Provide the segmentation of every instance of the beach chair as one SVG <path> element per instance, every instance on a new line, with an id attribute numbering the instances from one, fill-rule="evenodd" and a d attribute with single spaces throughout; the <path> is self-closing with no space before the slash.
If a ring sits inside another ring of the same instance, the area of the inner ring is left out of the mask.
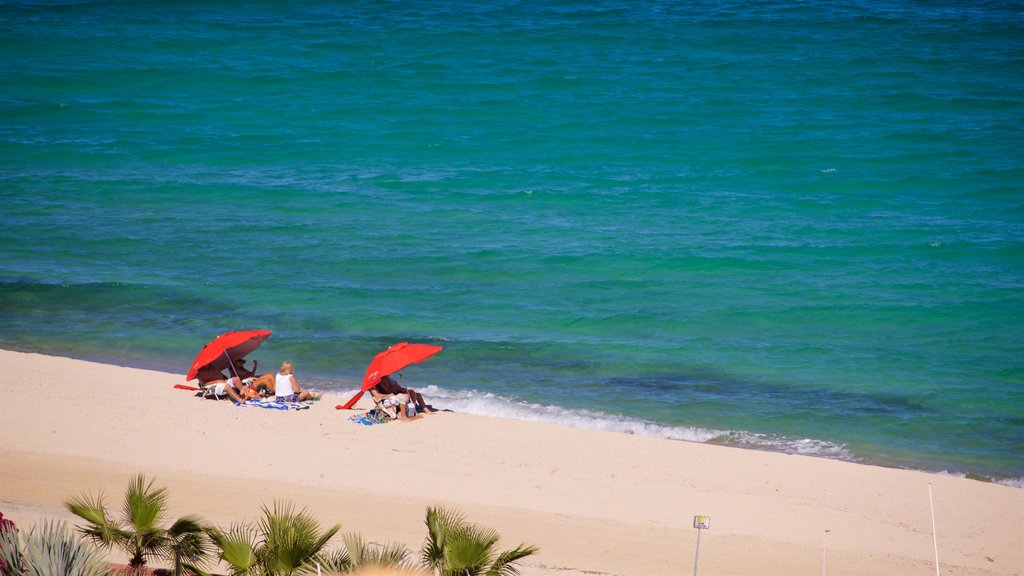
<path id="1" fill-rule="evenodd" d="M 205 399 L 211 399 L 218 400 L 229 397 L 226 392 L 218 395 L 216 391 L 218 383 L 210 383 L 212 384 L 200 385 L 201 390 L 199 394 Z"/>
<path id="2" fill-rule="evenodd" d="M 204 399 L 210 399 L 219 400 L 229 398 L 229 394 L 225 391 L 218 395 L 216 390 L 219 383 L 212 383 L 205 385 L 200 385 L 201 390 L 201 394 Z M 245 387 L 252 383 L 252 379 L 248 379 L 249 382 L 243 381 L 243 395 L 244 393 Z"/>
<path id="3" fill-rule="evenodd" d="M 370 393 L 374 403 L 374 407 L 367 413 L 372 417 L 382 422 L 387 422 L 393 420 L 398 419 L 402 403 L 392 396 L 384 395 L 371 388 Z"/>

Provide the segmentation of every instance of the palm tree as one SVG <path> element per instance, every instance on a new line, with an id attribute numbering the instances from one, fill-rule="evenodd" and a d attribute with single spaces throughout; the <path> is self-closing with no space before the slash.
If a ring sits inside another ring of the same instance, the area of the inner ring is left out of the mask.
<path id="1" fill-rule="evenodd" d="M 469 524 L 459 513 L 431 507 L 427 509 L 426 520 L 428 534 L 421 553 L 422 562 L 438 576 L 513 576 L 519 573 L 515 562 L 536 552 L 537 548 L 531 545 L 521 544 L 513 550 L 498 552 L 497 545 L 501 536 L 494 530 Z"/>
<path id="2" fill-rule="evenodd" d="M 108 572 L 104 560 L 96 549 L 87 542 L 74 536 L 63 522 L 44 521 L 40 526 L 34 527 L 21 539 L 13 528 L 0 529 L 0 564 L 5 567 L 0 573 L 6 575 L 61 576 L 106 576 Z"/>
<path id="3" fill-rule="evenodd" d="M 65 501 L 65 507 L 74 514 L 86 520 L 87 524 L 79 527 L 79 531 L 104 547 L 118 547 L 130 555 L 129 566 L 136 569 L 146 566 L 148 560 L 157 557 L 167 558 L 175 563 L 175 575 L 180 574 L 183 555 L 200 561 L 206 553 L 201 522 L 196 516 L 185 516 L 176 521 L 169 530 L 161 527 L 167 512 L 167 488 L 153 489 L 153 480 L 147 481 L 142 473 L 131 479 L 123 501 L 120 519 L 109 518 L 102 493 L 95 497 L 85 494 Z"/>
<path id="4" fill-rule="evenodd" d="M 185 516 L 176 521 L 167 531 L 167 548 L 170 558 L 173 562 L 173 576 L 181 576 L 187 565 L 199 564 L 210 555 L 210 541 L 204 531 L 204 527 L 197 518 L 190 516 Z"/>
<path id="5" fill-rule="evenodd" d="M 290 503 L 275 502 L 273 510 L 263 507 L 263 516 L 256 527 L 246 524 L 235 524 L 226 532 L 216 528 L 208 528 L 208 534 L 219 550 L 220 558 L 231 567 L 232 574 L 237 576 L 250 575 L 284 576 L 307 571 L 318 562 L 326 562 L 326 557 L 322 552 L 327 543 L 340 529 L 340 524 L 323 531 L 309 512 L 304 509 L 296 513 Z M 203 573 L 193 567 L 188 567 L 194 571 Z"/>

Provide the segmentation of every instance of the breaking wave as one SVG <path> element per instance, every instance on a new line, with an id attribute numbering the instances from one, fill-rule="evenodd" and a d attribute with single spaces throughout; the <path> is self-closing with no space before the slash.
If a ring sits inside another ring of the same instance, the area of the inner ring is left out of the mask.
<path id="1" fill-rule="evenodd" d="M 711 429 L 698 427 L 664 425 L 637 418 L 597 411 L 526 402 L 484 392 L 446 390 L 432 385 L 420 390 L 429 401 L 437 407 L 477 415 L 549 423 L 584 429 L 600 430 L 660 438 L 738 447 L 851 461 L 860 461 L 845 446 L 830 442 L 812 439 L 795 439 L 743 431 Z"/>

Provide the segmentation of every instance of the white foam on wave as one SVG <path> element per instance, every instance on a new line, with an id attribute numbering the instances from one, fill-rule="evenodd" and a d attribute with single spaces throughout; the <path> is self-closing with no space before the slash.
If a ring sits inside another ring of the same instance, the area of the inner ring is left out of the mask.
<path id="1" fill-rule="evenodd" d="M 1017 478 L 1006 478 L 996 479 L 995 483 L 1015 488 L 1024 489 L 1024 477 L 1019 477 Z"/>
<path id="2" fill-rule="evenodd" d="M 520 401 L 485 392 L 444 390 L 433 385 L 419 390 L 430 404 L 438 408 L 484 416 L 509 418 L 526 421 L 550 423 L 577 428 L 599 430 L 702 443 L 711 443 L 746 448 L 853 461 L 858 461 L 844 446 L 829 442 L 811 439 L 793 439 L 741 431 L 710 429 L 697 427 L 664 425 L 632 417 L 591 410 L 568 408 Z"/>
<path id="3" fill-rule="evenodd" d="M 707 442 L 724 432 L 692 427 L 678 427 L 661 425 L 639 419 L 582 409 L 573 409 L 552 405 L 545 405 L 514 400 L 490 393 L 471 391 L 447 391 L 431 386 L 420 391 L 430 402 L 438 407 L 484 416 L 508 418 L 526 421 L 551 423 L 578 428 L 601 430 L 697 442 Z"/>
<path id="4" fill-rule="evenodd" d="M 857 462 L 861 461 L 843 445 L 821 440 L 811 439 L 795 439 L 742 431 L 728 433 L 715 441 L 728 445 L 747 448 L 834 459 Z"/>
<path id="5" fill-rule="evenodd" d="M 937 473 L 938 475 L 959 478 L 970 478 L 975 480 L 997 484 L 1020 489 L 1024 489 L 1024 477 L 999 477 L 987 475 L 971 475 L 966 473 L 944 470 Z"/>

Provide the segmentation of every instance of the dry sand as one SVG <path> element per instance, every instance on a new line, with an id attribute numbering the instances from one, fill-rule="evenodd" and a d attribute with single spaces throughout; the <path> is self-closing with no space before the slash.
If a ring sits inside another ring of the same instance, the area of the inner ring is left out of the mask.
<path id="1" fill-rule="evenodd" d="M 0 351 L 0 435 L 0 511 L 21 526 L 30 526 L 45 517 L 77 520 L 61 507 L 64 499 L 82 493 L 103 491 L 109 509 L 116 509 L 131 476 L 142 471 L 170 490 L 171 516 L 196 513 L 219 525 L 258 518 L 262 506 L 283 499 L 308 508 L 326 525 L 342 523 L 342 532 L 358 532 L 371 542 L 398 541 L 418 551 L 425 535 L 424 512 L 429 505 L 457 508 L 472 522 L 499 530 L 504 549 L 523 542 L 539 546 L 540 552 L 522 561 L 523 575 L 608 574 L 626 576 L 691 574 L 698 531 L 691 526 L 696 513 L 711 516 L 711 529 L 701 532 L 699 573 L 719 575 L 863 574 L 935 574 L 929 490 L 931 484 L 942 574 L 965 575 L 1024 574 L 1024 490 L 960 478 L 811 458 L 445 412 L 411 422 L 362 427 L 347 420 L 355 412 L 334 410 L 340 398 L 328 398 L 308 410 L 281 412 L 200 399 L 175 388 L 182 376 L 33 354 Z"/>

